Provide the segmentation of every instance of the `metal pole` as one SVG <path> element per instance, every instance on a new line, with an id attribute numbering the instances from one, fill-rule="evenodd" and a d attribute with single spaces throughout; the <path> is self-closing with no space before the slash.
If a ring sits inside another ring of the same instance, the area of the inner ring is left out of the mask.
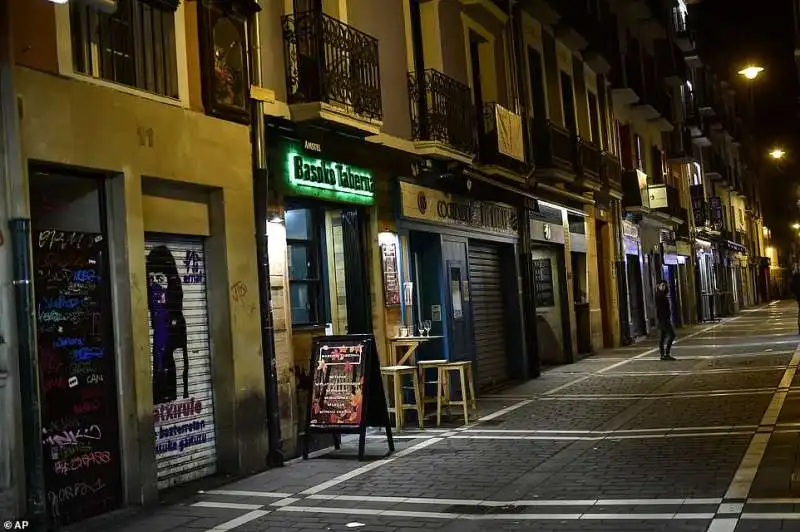
<path id="1" fill-rule="evenodd" d="M 261 333 L 266 399 L 268 440 L 268 453 L 266 459 L 268 467 L 279 467 L 284 465 L 280 417 L 271 294 L 267 228 L 268 216 L 268 185 L 269 175 L 268 171 L 263 102 L 253 99 L 251 109 L 251 130 L 253 150 L 255 226 L 258 262 L 259 292 L 262 324 Z M 253 85 L 260 87 L 262 83 L 262 67 L 259 16 L 255 12 L 251 17 L 248 25 L 251 48 L 251 66 Z"/>
<path id="2" fill-rule="evenodd" d="M 19 386 L 22 409 L 22 425 L 25 477 L 26 515 L 34 530 L 44 529 L 46 525 L 45 489 L 41 437 L 41 417 L 40 413 L 38 367 L 36 352 L 36 322 L 33 298 L 31 250 L 30 237 L 30 217 L 28 211 L 28 197 L 25 185 L 25 167 L 22 155 L 18 109 L 13 75 L 14 63 L 9 3 L 2 1 L 0 5 L 0 34 L 5 36 L 0 42 L 0 116 L 2 131 L 2 149 L 5 163 L 1 169 L 4 179 L 5 209 L 8 214 L 14 294 L 16 310 L 16 333 L 19 367 Z"/>

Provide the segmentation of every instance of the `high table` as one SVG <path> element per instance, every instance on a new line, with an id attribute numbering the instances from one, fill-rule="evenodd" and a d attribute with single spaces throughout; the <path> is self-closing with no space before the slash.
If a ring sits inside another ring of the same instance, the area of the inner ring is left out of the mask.
<path id="1" fill-rule="evenodd" d="M 423 343 L 431 340 L 442 339 L 444 336 L 406 336 L 404 337 L 389 337 L 388 340 L 392 365 L 403 365 L 413 357 L 418 347 Z M 397 359 L 398 346 L 404 348 L 404 353 Z M 410 364 L 414 364 L 413 359 Z"/>

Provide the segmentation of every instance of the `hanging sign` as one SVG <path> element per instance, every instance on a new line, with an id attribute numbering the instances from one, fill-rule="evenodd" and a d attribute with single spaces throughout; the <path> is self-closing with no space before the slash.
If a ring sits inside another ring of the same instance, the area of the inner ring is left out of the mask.
<path id="1" fill-rule="evenodd" d="M 308 440 L 311 433 L 325 433 L 334 435 L 337 448 L 342 433 L 360 433 L 359 460 L 364 458 L 365 434 L 368 426 L 385 428 L 390 453 L 394 451 L 388 412 L 373 335 L 341 335 L 316 337 L 312 343 L 311 364 L 310 373 L 313 379 L 308 407 L 307 424 L 303 440 L 303 458 L 308 459 Z"/>

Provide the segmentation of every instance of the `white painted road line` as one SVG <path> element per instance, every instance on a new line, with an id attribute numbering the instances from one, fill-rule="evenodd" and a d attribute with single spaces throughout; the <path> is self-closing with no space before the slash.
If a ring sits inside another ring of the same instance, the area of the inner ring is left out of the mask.
<path id="1" fill-rule="evenodd" d="M 322 494 L 308 496 L 307 499 L 314 500 L 387 503 L 396 504 L 459 506 L 476 506 L 499 507 L 514 506 L 537 507 L 572 506 L 664 506 L 703 505 L 716 505 L 721 504 L 722 498 L 694 498 L 648 499 L 593 499 L 577 500 L 561 499 L 543 500 L 539 499 L 503 501 L 437 498 L 394 497 Z"/>
<path id="2" fill-rule="evenodd" d="M 217 489 L 219 490 L 199 491 L 198 494 L 231 496 L 240 497 L 258 497 L 282 499 L 294 495 L 290 493 L 251 491 L 231 490 Z"/>
<path id="3" fill-rule="evenodd" d="M 254 510 L 239 517 L 226 522 L 207 530 L 206 532 L 219 532 L 232 530 L 247 523 L 267 515 L 271 512 L 267 511 L 261 510 Z"/>
<path id="4" fill-rule="evenodd" d="M 387 517 L 398 517 L 430 519 L 467 520 L 487 521 L 496 520 L 532 521 L 553 520 L 575 521 L 580 520 L 636 520 L 640 521 L 653 520 L 709 520 L 714 517 L 714 513 L 626 513 L 622 514 L 600 513 L 574 513 L 552 514 L 543 513 L 523 514 L 497 514 L 479 515 L 445 512 L 428 512 L 355 508 L 337 508 L 316 506 L 312 507 L 302 506 L 288 506 L 276 510 L 276 512 L 285 512 L 314 514 L 365 515 Z"/>
<path id="5" fill-rule="evenodd" d="M 191 505 L 195 507 L 216 508 L 227 509 L 250 510 L 254 510 L 259 509 L 263 507 L 263 505 L 237 503 L 225 502 L 203 501 L 195 503 Z"/>
<path id="6" fill-rule="evenodd" d="M 773 427 L 767 432 L 758 432 L 754 434 L 750 444 L 726 492 L 725 499 L 734 499 L 745 500 L 748 496 L 766 449 L 791 385 L 800 363 L 800 345 L 798 345 L 793 356 L 775 393 L 761 420 L 760 426 Z M 734 532 L 736 525 L 736 520 L 731 525 L 731 520 L 718 518 L 713 521 L 708 530 L 716 532 Z M 741 518 L 745 518 L 746 514 L 742 514 Z"/>

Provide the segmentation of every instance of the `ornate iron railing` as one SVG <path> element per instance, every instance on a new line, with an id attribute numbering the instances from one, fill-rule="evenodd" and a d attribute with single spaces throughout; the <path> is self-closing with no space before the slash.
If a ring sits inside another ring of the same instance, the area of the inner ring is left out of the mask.
<path id="1" fill-rule="evenodd" d="M 581 174 L 585 179 L 599 180 L 601 169 L 601 150 L 594 144 L 586 139 L 578 138 L 578 158 Z"/>
<path id="2" fill-rule="evenodd" d="M 570 131 L 548 120 L 537 121 L 533 120 L 532 127 L 533 131 L 535 156 L 536 164 L 542 167 L 554 167 L 571 172 L 575 171 L 577 155 L 577 146 L 576 139 Z"/>
<path id="3" fill-rule="evenodd" d="M 475 116 L 469 87 L 434 69 L 428 69 L 421 72 L 409 72 L 408 77 L 409 100 L 412 124 L 412 133 L 414 140 L 436 141 L 441 142 L 459 151 L 470 154 L 476 152 Z"/>
<path id="4" fill-rule="evenodd" d="M 379 63 L 378 40 L 334 18 L 315 10 L 293 13 L 282 18 L 288 97 L 289 103 L 323 102 L 340 106 L 357 115 L 374 120 L 382 120 L 382 107 Z"/>

